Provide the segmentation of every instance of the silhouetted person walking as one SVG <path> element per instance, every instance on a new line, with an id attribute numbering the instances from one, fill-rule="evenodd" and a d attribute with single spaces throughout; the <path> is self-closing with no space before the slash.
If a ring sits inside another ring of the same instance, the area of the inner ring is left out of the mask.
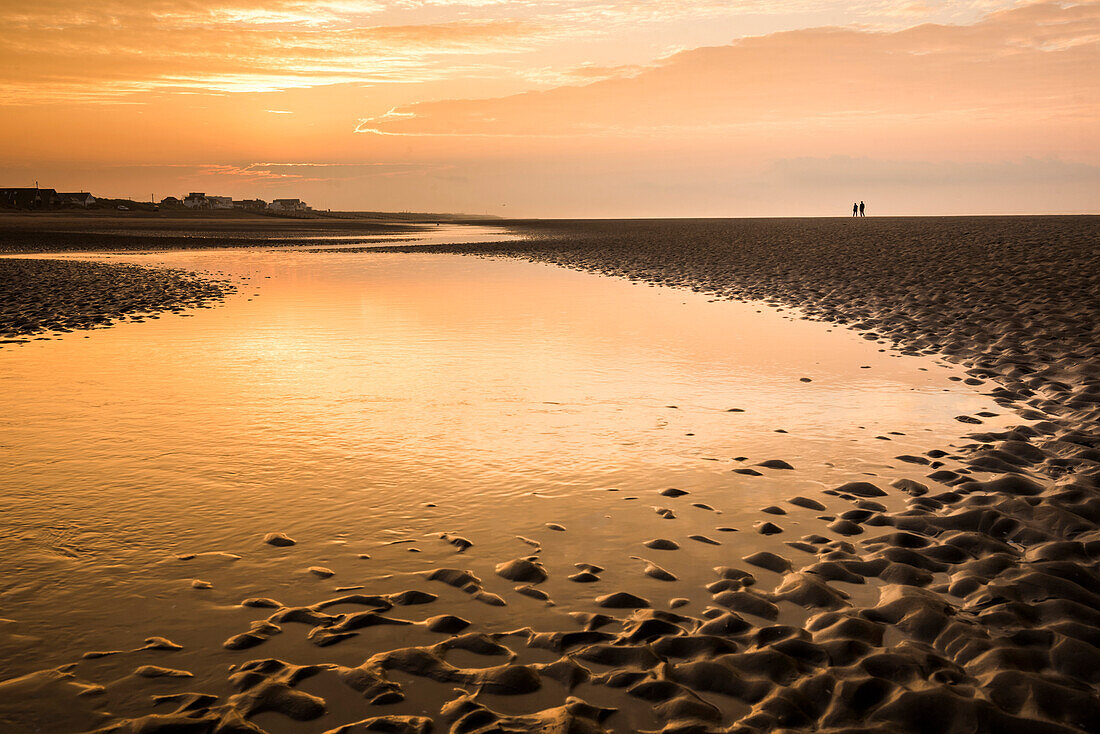
<path id="1" fill-rule="evenodd" d="M 853 217 L 858 216 L 859 212 L 859 205 L 855 203 L 853 203 L 853 207 L 852 214 Z"/>
<path id="2" fill-rule="evenodd" d="M 865 215 L 865 206 L 863 201 L 860 201 L 858 208 L 859 214 L 862 217 L 866 216 Z"/>

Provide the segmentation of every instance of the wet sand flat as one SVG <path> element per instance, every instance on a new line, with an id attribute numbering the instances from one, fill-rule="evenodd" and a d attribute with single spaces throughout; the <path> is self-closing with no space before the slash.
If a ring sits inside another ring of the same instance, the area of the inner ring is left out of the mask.
<path id="1" fill-rule="evenodd" d="M 670 731 L 1082 732 L 1100 720 L 1100 617 L 1097 391 L 1095 221 L 1084 217 L 948 220 L 524 224 L 532 241 L 448 249 L 546 262 L 673 288 L 643 288 L 587 274 L 433 255 L 314 252 L 247 255 L 217 268 L 264 283 L 254 303 L 237 296 L 196 320 L 126 325 L 79 346 L 148 361 L 158 344 L 222 345 L 216 371 L 192 376 L 206 386 L 234 358 L 302 412 L 214 422 L 179 443 L 179 459 L 94 444 L 123 483 L 113 488 L 94 459 L 74 468 L 53 507 L 85 503 L 84 482 L 101 483 L 109 511 L 98 528 L 45 528 L 17 503 L 8 506 L 9 536 L 34 538 L 35 553 L 19 552 L 0 642 L 25 660 L 1 686 L 4 722 L 50 722 L 55 731 Z M 52 605 L 90 623 L 98 585 L 128 612 L 104 634 L 76 623 L 70 646 L 47 639 L 67 627 L 33 622 Z M 361 463 L 375 450 L 396 457 L 418 445 L 438 447 L 392 473 L 428 466 L 411 484 L 376 482 L 383 465 Z M 34 391 L 37 354 L 19 352 L 0 377 Z M 21 471 L 38 497 L 61 476 L 32 452 Z M 102 542 L 113 519 L 130 528 L 129 559 Z M 74 581 L 65 596 L 50 596 L 34 580 L 67 575 Z M 175 396 L 190 405 L 179 426 L 204 424 L 186 383 Z M 342 329 L 323 317 L 351 304 L 362 321 Z M 397 370 L 389 391 L 368 364 L 426 365 Z M 150 263 L 199 270 L 199 255 L 180 255 Z M 512 365 L 501 381 L 477 387 L 489 364 Z M 403 390 L 415 402 L 364 422 Z M 130 396 L 118 409 L 134 417 L 158 412 Z M 447 399 L 431 377 L 463 373 Z M 316 450 L 326 471 L 287 460 Z M 854 327 L 851 331 L 784 317 L 801 314 Z M 240 450 L 225 438 L 242 431 L 255 448 Z M 57 424 L 58 409 L 45 405 L 39 425 Z M 225 459 L 252 455 L 270 471 Z M 33 348 L 71 350 L 65 339 Z M 160 508 L 191 507 L 175 520 Z"/>

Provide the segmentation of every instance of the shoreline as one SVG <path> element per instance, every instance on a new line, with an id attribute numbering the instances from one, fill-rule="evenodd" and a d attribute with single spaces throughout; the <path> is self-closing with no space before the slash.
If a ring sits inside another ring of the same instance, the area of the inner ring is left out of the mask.
<path id="1" fill-rule="evenodd" d="M 194 213 L 134 216 L 121 216 L 111 212 L 72 212 L 25 214 L 0 212 L 0 254 L 21 254 L 108 251 L 135 251 L 227 247 L 252 247 L 281 243 L 281 236 L 309 235 L 383 235 L 423 231 L 435 223 L 392 219 L 322 216 L 303 218 L 257 215 L 250 216 L 228 211 L 224 216 Z"/>

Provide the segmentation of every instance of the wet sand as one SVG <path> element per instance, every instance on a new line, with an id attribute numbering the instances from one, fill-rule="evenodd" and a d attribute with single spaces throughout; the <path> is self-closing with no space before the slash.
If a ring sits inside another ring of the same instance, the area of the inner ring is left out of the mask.
<path id="1" fill-rule="evenodd" d="M 79 329 L 105 328 L 120 320 L 140 321 L 164 312 L 180 314 L 190 308 L 207 308 L 236 291 L 236 286 L 223 279 L 175 269 L 146 268 L 141 266 L 44 259 L 0 258 L 0 344 L 20 344 L 31 338 L 50 338 L 44 334 L 60 335 Z"/>
<path id="2" fill-rule="evenodd" d="M 966 365 L 970 381 L 1020 420 L 1008 430 L 982 430 L 992 415 L 959 415 L 975 431 L 965 444 L 908 451 L 896 459 L 912 471 L 861 477 L 761 507 L 758 514 L 733 516 L 716 502 L 699 502 L 689 486 L 649 491 L 634 509 L 668 531 L 638 539 L 634 554 L 615 568 L 583 559 L 586 529 L 539 517 L 541 527 L 516 540 L 514 554 L 479 559 L 479 540 L 441 530 L 435 541 L 453 550 L 448 564 L 341 587 L 339 572 L 314 562 L 299 570 L 333 588 L 305 603 L 253 596 L 234 603 L 241 627 L 224 632 L 226 696 L 188 685 L 187 650 L 154 635 L 136 649 L 87 651 L 85 660 L 0 683 L 0 721 L 44 721 L 30 701 L 53 697 L 50 730 L 238 732 L 617 731 L 720 732 L 1092 732 L 1100 721 L 1100 371 L 1097 220 L 1090 218 L 969 219 L 695 223 L 692 227 L 659 222 L 527 224 L 532 242 L 430 249 L 523 258 L 740 299 L 762 299 L 813 318 L 840 323 L 906 353 L 941 355 Z M 247 547 L 288 568 L 299 568 L 320 539 L 293 536 L 275 528 L 258 531 Z M 172 560 L 194 567 L 193 593 L 215 593 L 232 558 L 195 552 Z M 714 566 L 703 589 L 686 587 L 676 559 L 690 548 L 713 548 Z M 742 461 L 746 481 L 793 472 L 787 457 Z M 592 590 L 584 604 L 565 606 L 555 582 Z M 714 517 L 713 532 L 679 532 L 692 512 Z M 286 646 L 290 636 L 312 642 L 314 656 Z M 530 611 L 535 604 L 555 610 L 559 627 Z M 618 486 L 615 501 L 642 499 L 642 491 Z M 152 697 L 155 713 L 120 715 Z M 371 648 L 367 656 L 340 653 L 358 643 Z M 419 553 L 423 537 L 400 546 Z"/>
<path id="3" fill-rule="evenodd" d="M 450 250 L 529 259 L 738 299 L 758 299 L 847 326 L 908 353 L 941 354 L 968 367 L 970 381 L 1028 421 L 1009 431 L 976 432 L 959 457 L 975 474 L 936 468 L 943 450 L 898 458 L 931 469 L 926 481 L 852 482 L 823 492 L 852 506 L 837 515 L 823 515 L 820 531 L 793 542 L 786 557 L 766 551 L 715 569 L 714 606 L 700 619 L 649 610 L 649 601 L 628 596 L 603 600 L 605 607 L 635 609 L 612 634 L 581 650 L 590 655 L 608 645 L 620 667 L 609 677 L 652 701 L 666 729 L 750 731 L 796 730 L 962 732 L 1098 731 L 1100 725 L 1100 429 L 1100 220 L 1092 216 L 779 222 L 701 222 L 688 233 L 672 222 L 527 223 L 531 241 Z M 794 603 L 813 613 L 802 625 L 768 627 L 742 615 L 776 619 L 780 602 Z M 735 721 L 698 698 L 702 691 L 721 692 L 751 707 Z M 858 604 L 842 588 L 878 579 L 878 599 Z M 905 510 L 887 511 L 880 498 L 907 495 Z M 779 575 L 775 584 L 758 584 L 760 567 Z M 782 528 L 762 516 L 756 532 L 779 532 Z M 599 715 L 587 712 L 573 714 L 593 726 Z M 791 503 L 817 508 L 814 498 L 792 498 Z M 963 423 L 981 424 L 981 416 L 958 416 Z"/>

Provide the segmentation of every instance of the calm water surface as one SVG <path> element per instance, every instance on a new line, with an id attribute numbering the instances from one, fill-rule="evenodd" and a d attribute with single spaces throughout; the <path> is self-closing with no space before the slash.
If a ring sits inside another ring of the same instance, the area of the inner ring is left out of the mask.
<path id="1" fill-rule="evenodd" d="M 173 664 L 196 672 L 187 690 L 224 687 L 226 664 L 279 653 L 303 662 L 323 653 L 288 636 L 260 654 L 225 652 L 219 643 L 258 616 L 235 606 L 245 596 L 274 596 L 287 603 L 312 603 L 352 584 L 382 591 L 416 587 L 447 595 L 411 573 L 438 566 L 472 568 L 510 607 L 471 609 L 458 591 L 444 600 L 490 629 L 554 622 L 569 609 L 588 608 L 594 595 L 628 587 L 644 594 L 689 596 L 699 609 L 708 596 L 686 587 L 712 580 L 709 567 L 811 531 L 797 528 L 818 513 L 791 508 L 782 536 L 766 540 L 751 530 L 760 507 L 876 473 L 920 477 L 929 470 L 900 463 L 894 456 L 948 446 L 968 429 L 952 417 L 993 407 L 988 399 L 948 377 L 958 372 L 929 360 L 894 356 L 876 343 L 766 308 L 519 261 L 422 254 L 332 253 L 259 249 L 168 252 L 95 257 L 219 272 L 238 280 L 242 289 L 224 305 L 0 350 L 0 670 L 0 679 L 75 660 L 86 650 L 132 648 L 149 634 L 167 635 L 187 646 Z M 495 563 L 531 552 L 517 534 L 542 541 L 556 609 L 517 594 L 491 571 Z M 659 558 L 688 584 L 676 590 L 639 574 L 640 541 L 659 536 L 681 539 L 684 551 Z M 580 560 L 607 566 L 602 583 L 590 586 L 561 581 Z M 731 469 L 778 457 L 796 468 L 743 477 Z M 260 541 L 270 531 L 284 531 L 299 541 L 292 549 L 273 549 Z M 437 537 L 455 531 L 476 544 L 463 555 Z M 657 493 L 670 485 L 690 490 L 691 497 L 672 501 Z M 337 571 L 326 581 L 305 573 L 315 563 Z M 694 532 L 720 540 L 721 547 L 683 541 Z M 370 649 L 340 646 L 338 654 L 360 661 Z M 176 554 L 212 552 L 239 554 L 180 561 Z M 653 510 L 675 506 L 678 520 L 664 520 Z M 212 581 L 213 590 L 191 589 L 194 577 Z M 690 506 L 687 501 L 706 502 L 722 514 Z M 550 520 L 566 526 L 565 534 L 545 528 Z"/>

